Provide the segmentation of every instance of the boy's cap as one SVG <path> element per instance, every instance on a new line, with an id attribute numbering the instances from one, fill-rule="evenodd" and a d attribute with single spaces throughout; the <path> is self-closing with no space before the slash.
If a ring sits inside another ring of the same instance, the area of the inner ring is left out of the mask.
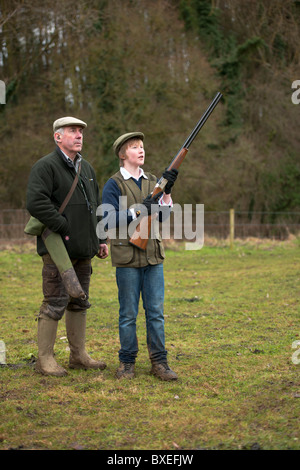
<path id="1" fill-rule="evenodd" d="M 78 119 L 74 117 L 64 117 L 56 120 L 53 124 L 53 130 L 54 132 L 58 129 L 62 127 L 69 126 L 80 126 L 84 128 L 88 126 L 87 125 L 85 122 Z"/>
<path id="2" fill-rule="evenodd" d="M 144 134 L 140 132 L 130 132 L 132 133 L 127 133 L 122 135 L 114 142 L 113 147 L 115 154 L 118 156 L 119 151 L 122 145 L 128 140 L 132 138 L 140 138 L 138 139 L 144 140 Z"/>

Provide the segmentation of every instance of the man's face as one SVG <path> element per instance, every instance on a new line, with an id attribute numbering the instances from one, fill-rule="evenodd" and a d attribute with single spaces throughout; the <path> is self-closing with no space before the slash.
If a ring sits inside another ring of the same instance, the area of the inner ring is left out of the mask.
<path id="1" fill-rule="evenodd" d="M 64 153 L 73 159 L 77 153 L 81 151 L 83 143 L 83 128 L 79 126 L 65 126 L 63 134 L 57 133 L 56 138 L 58 137 L 57 141 L 59 146 Z"/>

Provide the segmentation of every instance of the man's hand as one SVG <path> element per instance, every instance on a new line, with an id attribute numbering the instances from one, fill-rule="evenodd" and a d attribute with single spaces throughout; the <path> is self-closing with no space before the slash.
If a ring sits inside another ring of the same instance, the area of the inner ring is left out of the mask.
<path id="1" fill-rule="evenodd" d="M 108 246 L 105 244 L 100 244 L 99 247 L 99 251 L 97 255 L 96 256 L 101 259 L 105 259 L 108 255 Z"/>

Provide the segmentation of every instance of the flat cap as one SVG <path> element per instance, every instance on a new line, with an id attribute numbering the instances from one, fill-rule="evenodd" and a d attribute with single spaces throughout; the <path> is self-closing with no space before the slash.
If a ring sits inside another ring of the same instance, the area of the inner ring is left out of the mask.
<path id="1" fill-rule="evenodd" d="M 122 135 L 114 142 L 113 147 L 115 154 L 118 156 L 119 151 L 122 145 L 128 140 L 134 138 L 138 138 L 142 140 L 144 140 L 144 134 L 140 132 L 130 132 L 132 133 L 127 133 Z"/>
<path id="2" fill-rule="evenodd" d="M 84 128 L 88 126 L 87 125 L 85 122 L 78 119 L 74 117 L 68 117 L 70 116 L 66 117 L 65 117 L 57 119 L 53 124 L 53 132 L 62 127 L 69 126 L 80 126 Z"/>

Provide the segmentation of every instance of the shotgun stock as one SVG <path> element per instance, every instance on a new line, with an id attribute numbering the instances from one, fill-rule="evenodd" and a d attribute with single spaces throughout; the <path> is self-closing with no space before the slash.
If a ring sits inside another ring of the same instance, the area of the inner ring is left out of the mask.
<path id="1" fill-rule="evenodd" d="M 216 106 L 222 98 L 222 94 L 218 92 L 202 116 L 189 136 L 186 140 L 183 145 L 170 164 L 167 168 L 167 170 L 178 169 L 186 156 L 189 148 L 196 136 L 205 123 Z M 133 245 L 142 250 L 146 250 L 151 229 L 152 216 L 150 215 L 145 217 L 142 217 L 141 222 L 137 225 L 136 229 L 129 241 Z M 161 177 L 157 183 L 152 193 L 154 195 L 159 192 L 164 191 L 167 181 L 165 178 Z"/>

